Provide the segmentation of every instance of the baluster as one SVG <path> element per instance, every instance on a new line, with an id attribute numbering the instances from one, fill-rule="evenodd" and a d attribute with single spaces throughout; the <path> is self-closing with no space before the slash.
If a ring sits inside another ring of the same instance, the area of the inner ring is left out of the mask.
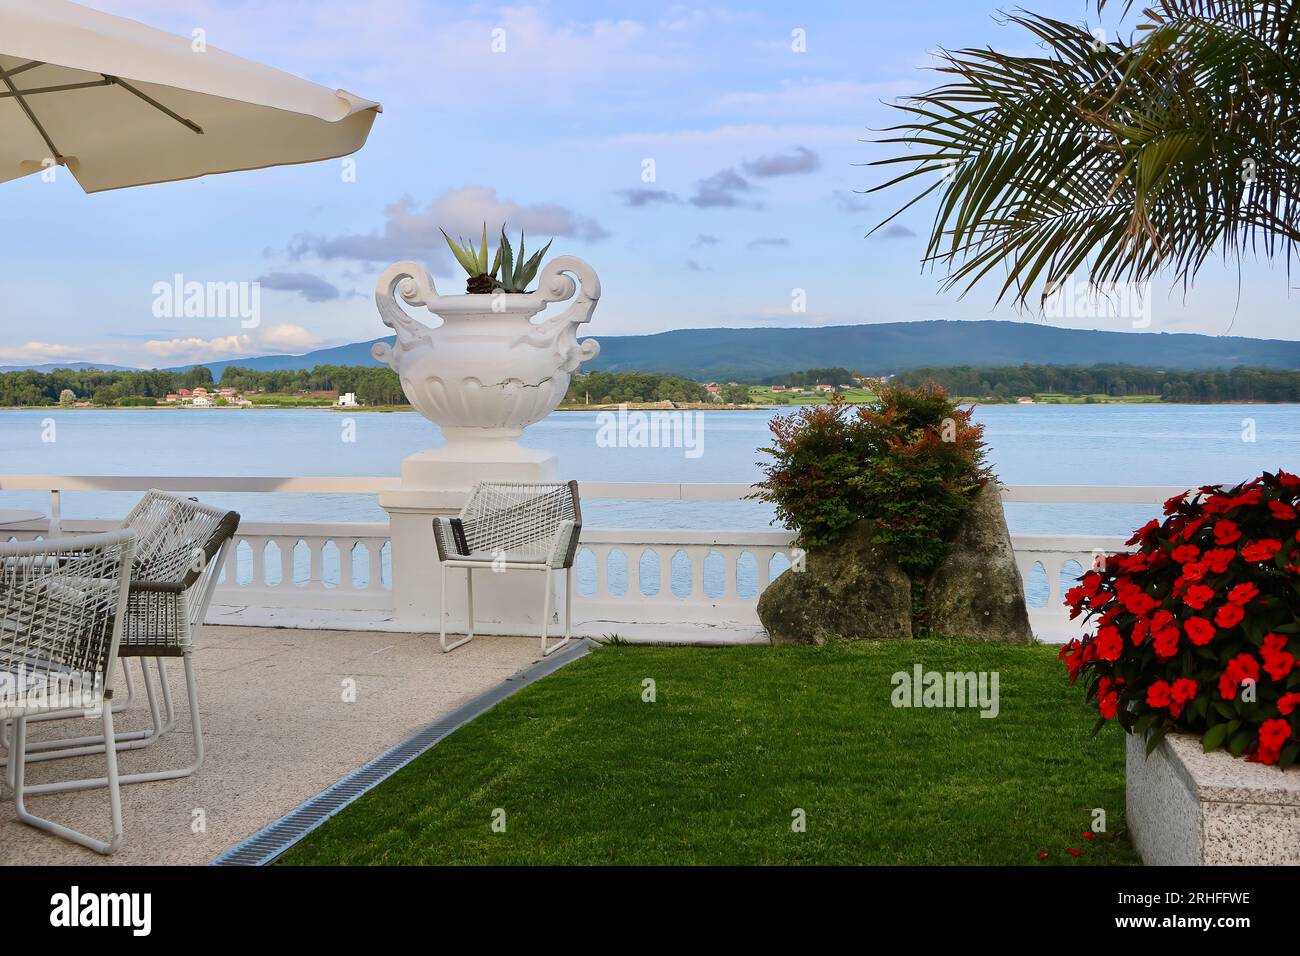
<path id="1" fill-rule="evenodd" d="M 382 553 L 383 539 L 370 539 L 367 550 L 369 565 L 368 591 L 383 591 L 382 568 Z"/>
<path id="2" fill-rule="evenodd" d="M 277 537 L 276 541 L 280 554 L 281 577 L 280 584 L 281 589 L 291 589 L 294 584 L 293 561 L 296 539 L 291 540 Z"/>

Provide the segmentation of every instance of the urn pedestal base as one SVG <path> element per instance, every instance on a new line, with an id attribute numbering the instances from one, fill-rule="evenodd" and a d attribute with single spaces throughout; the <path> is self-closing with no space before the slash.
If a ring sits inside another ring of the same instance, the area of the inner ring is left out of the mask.
<path id="1" fill-rule="evenodd" d="M 405 631 L 434 634 L 435 640 L 443 605 L 440 590 L 441 573 L 432 525 L 433 516 L 457 515 L 476 481 L 558 481 L 558 460 L 553 454 L 510 444 L 482 442 L 470 449 L 450 446 L 414 454 L 402 462 L 400 490 L 380 494 L 378 503 L 388 512 L 390 523 L 392 582 L 396 626 Z M 541 631 L 542 574 L 484 569 L 474 573 L 476 634 L 535 636 Z M 446 610 L 449 633 L 463 634 L 467 617 L 465 570 L 449 569 Z M 562 576 L 556 576 L 552 598 L 551 634 L 555 634 L 563 612 Z"/>

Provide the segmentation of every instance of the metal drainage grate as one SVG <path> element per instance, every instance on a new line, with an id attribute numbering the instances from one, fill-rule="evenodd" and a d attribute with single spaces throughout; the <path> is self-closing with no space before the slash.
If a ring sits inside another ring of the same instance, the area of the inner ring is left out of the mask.
<path id="1" fill-rule="evenodd" d="M 594 643 L 584 639 L 573 646 L 535 663 L 422 729 L 274 822 L 223 853 L 209 864 L 215 866 L 259 866 L 268 864 L 330 818 L 462 726 L 521 689 L 589 653 Z"/>

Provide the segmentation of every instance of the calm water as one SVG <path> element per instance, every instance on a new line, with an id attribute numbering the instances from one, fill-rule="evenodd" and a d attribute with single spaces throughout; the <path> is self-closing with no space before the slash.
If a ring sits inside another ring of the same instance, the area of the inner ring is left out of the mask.
<path id="1" fill-rule="evenodd" d="M 393 476 L 404 456 L 442 442 L 438 430 L 415 413 L 342 413 L 314 410 L 72 410 L 0 411 L 0 474 L 289 476 L 294 475 Z M 1008 484 L 1124 484 L 1191 485 L 1239 481 L 1267 469 L 1300 470 L 1300 405 L 1246 406 L 1081 405 L 1075 406 L 992 406 L 979 408 L 997 474 Z M 527 431 L 524 443 L 558 453 L 563 476 L 592 481 L 749 482 L 758 477 L 758 449 L 767 442 L 768 411 L 701 412 L 702 441 L 697 449 L 600 447 L 596 412 L 559 412 Z M 584 518 L 595 527 L 768 529 L 771 512 L 760 503 L 584 501 Z M 1008 514 L 1013 533 L 1122 534 L 1143 523 L 1153 510 L 1145 506 L 1009 505 Z M 205 495 L 206 499 L 238 509 L 248 520 L 384 520 L 385 514 L 367 496 Z M 70 518 L 118 517 L 126 513 L 136 495 L 65 494 L 63 512 Z M 0 491 L 0 506 L 48 510 L 47 495 Z M 355 442 L 343 441 L 347 424 L 355 426 Z"/>

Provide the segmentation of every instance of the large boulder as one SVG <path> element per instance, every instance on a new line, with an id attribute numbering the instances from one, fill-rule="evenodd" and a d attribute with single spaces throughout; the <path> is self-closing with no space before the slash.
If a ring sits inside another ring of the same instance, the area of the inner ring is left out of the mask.
<path id="1" fill-rule="evenodd" d="M 828 640 L 911 639 L 912 608 L 910 579 L 884 550 L 872 542 L 873 524 L 863 521 L 854 526 L 839 542 L 807 552 L 805 571 L 787 570 L 766 588 L 758 600 L 758 614 L 773 643 L 822 644 Z"/>
<path id="2" fill-rule="evenodd" d="M 930 580 L 927 591 L 930 632 L 936 636 L 1014 643 L 1032 643 L 1034 639 L 1029 623 L 1022 581 L 1015 560 L 997 483 L 990 480 L 976 495 L 971 508 L 950 545 L 948 554 Z"/>

